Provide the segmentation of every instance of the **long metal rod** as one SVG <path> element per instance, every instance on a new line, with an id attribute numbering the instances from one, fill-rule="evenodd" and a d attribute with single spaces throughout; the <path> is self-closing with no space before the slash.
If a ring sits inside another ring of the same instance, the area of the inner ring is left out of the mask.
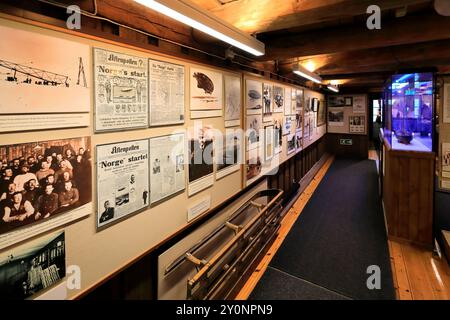
<path id="1" fill-rule="evenodd" d="M 234 237 L 214 256 L 210 259 L 208 264 L 203 267 L 193 278 L 188 281 L 189 285 L 192 287 L 206 275 L 210 268 L 222 259 L 228 251 L 230 251 L 233 246 L 244 236 L 246 232 L 254 226 L 266 212 L 269 208 L 273 206 L 281 197 L 283 193 L 282 189 L 277 191 L 280 191 L 251 221 L 245 225 L 245 227 Z"/>

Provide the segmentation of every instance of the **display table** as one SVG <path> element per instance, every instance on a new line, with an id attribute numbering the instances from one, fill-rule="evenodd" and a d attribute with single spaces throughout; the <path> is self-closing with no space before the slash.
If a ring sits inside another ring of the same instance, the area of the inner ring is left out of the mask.
<path id="1" fill-rule="evenodd" d="M 385 215 L 389 237 L 399 239 L 405 240 L 430 247 L 432 246 L 433 212 L 433 197 L 435 156 L 434 152 L 425 152 L 413 150 L 397 150 L 391 141 L 397 138 L 388 136 L 381 130 L 381 137 L 383 142 L 382 163 L 382 193 Z"/>

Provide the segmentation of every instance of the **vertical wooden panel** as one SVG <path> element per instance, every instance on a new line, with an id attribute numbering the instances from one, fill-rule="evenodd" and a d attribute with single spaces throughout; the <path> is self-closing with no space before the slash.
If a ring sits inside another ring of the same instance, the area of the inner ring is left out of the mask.
<path id="1" fill-rule="evenodd" d="M 432 199 L 433 191 L 433 180 L 434 176 L 433 167 L 434 169 L 433 162 L 428 160 L 422 159 L 420 162 L 420 181 L 421 185 L 420 200 L 420 207 L 419 228 L 419 235 L 418 240 L 422 242 L 432 242 L 432 225 L 433 203 Z"/>
<path id="2" fill-rule="evenodd" d="M 410 170 L 409 169 L 409 159 L 402 156 L 399 160 L 399 167 L 400 175 L 399 179 L 397 183 L 398 187 L 399 213 L 398 236 L 407 239 L 409 238 L 409 212 L 408 208 L 409 204 L 408 199 L 410 190 L 409 187 Z"/>
<path id="3" fill-rule="evenodd" d="M 398 158 L 391 157 L 391 163 L 390 170 L 386 174 L 391 176 L 390 181 L 390 188 L 389 193 L 391 193 L 386 196 L 391 197 L 391 204 L 390 202 L 392 213 L 392 225 L 391 231 L 394 236 L 399 236 L 398 231 L 399 225 L 399 199 L 398 182 L 401 178 L 400 174 L 400 170 L 398 162 L 399 162 Z"/>
<path id="4" fill-rule="evenodd" d="M 420 162 L 414 159 L 410 159 L 409 164 L 409 190 L 408 199 L 409 221 L 409 237 L 412 239 L 419 239 L 418 235 L 419 231 L 419 219 L 420 215 L 419 208 L 419 201 L 420 179 L 420 174 L 418 174 L 420 171 Z"/>

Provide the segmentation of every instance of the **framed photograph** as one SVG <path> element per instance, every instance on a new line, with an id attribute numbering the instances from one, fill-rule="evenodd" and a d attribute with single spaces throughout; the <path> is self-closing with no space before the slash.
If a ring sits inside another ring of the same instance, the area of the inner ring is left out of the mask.
<path id="1" fill-rule="evenodd" d="M 101 228 L 128 217 L 133 214 L 149 206 L 149 141 L 145 139 L 101 145 L 97 145 L 97 229 Z"/>
<path id="2" fill-rule="evenodd" d="M 303 146 L 302 131 L 303 130 L 299 130 L 296 132 L 295 143 L 296 147 L 296 151 L 297 153 L 301 151 Z"/>
<path id="3" fill-rule="evenodd" d="M 346 97 L 345 96 L 344 101 L 345 106 L 353 106 L 353 97 Z"/>
<path id="4" fill-rule="evenodd" d="M 442 171 L 446 172 L 450 172 L 450 143 L 443 143 L 442 146 Z"/>
<path id="5" fill-rule="evenodd" d="M 214 181 L 214 174 L 213 176 L 214 168 L 214 160 L 213 156 L 214 152 L 214 136 L 210 126 L 205 126 L 194 133 L 194 135 L 188 142 L 189 169 L 188 174 L 189 187 L 188 190 L 189 197 L 213 185 Z"/>
<path id="6" fill-rule="evenodd" d="M 185 133 L 181 133 L 164 136 L 150 138 L 150 204 L 154 204 L 160 202 L 177 193 L 185 189 L 185 161 L 186 157 L 185 138 Z"/>
<path id="7" fill-rule="evenodd" d="M 360 96 L 354 96 L 353 99 L 353 113 L 360 113 L 365 114 L 366 112 L 366 97 L 362 95 Z"/>
<path id="8" fill-rule="evenodd" d="M 14 244 L 91 214 L 92 190 L 92 180 L 91 137 L 82 137 L 18 144 L 14 145 L 0 146 L 1 162 L 9 165 L 4 170 L 4 176 L 0 185 L 0 215 L 2 223 L 0 225 L 0 249 Z"/>
<path id="9" fill-rule="evenodd" d="M 191 118 L 219 117 L 222 116 L 223 104 L 223 77 L 221 73 L 207 69 L 193 68 L 190 68 L 190 102 Z"/>
<path id="10" fill-rule="evenodd" d="M 258 147 L 260 143 L 260 132 L 262 129 L 262 116 L 260 115 L 250 115 L 246 117 L 246 123 L 247 145 L 247 150 L 251 150 L 254 149 Z"/>
<path id="11" fill-rule="evenodd" d="M 272 100 L 273 89 L 272 84 L 263 83 L 263 121 L 265 122 L 270 121 L 272 120 L 271 116 L 272 116 L 273 109 Z"/>
<path id="12" fill-rule="evenodd" d="M 225 127 L 229 127 L 240 126 L 241 124 L 241 81 L 240 77 L 226 75 L 224 78 L 225 80 L 225 112 L 224 117 L 225 123 Z"/>
<path id="13" fill-rule="evenodd" d="M 247 115 L 262 114 L 263 104 L 263 91 L 262 86 L 263 86 L 262 82 L 246 79 L 246 109 Z"/>
<path id="14" fill-rule="evenodd" d="M 0 254 L 0 273 L 3 275 L 0 278 L 0 297 L 5 300 L 24 300 L 38 294 L 59 282 L 66 276 L 66 257 L 65 236 L 65 232 L 57 232 L 24 244 L 20 246 L 11 248 Z"/>
<path id="15" fill-rule="evenodd" d="M 227 132 L 224 136 L 220 146 L 218 141 L 216 144 L 216 153 L 215 151 L 217 169 L 216 176 L 217 179 L 220 179 L 230 174 L 239 170 L 242 158 L 241 146 L 242 138 L 239 130 L 235 132 Z"/>
<path id="16" fill-rule="evenodd" d="M 349 129 L 350 133 L 364 134 L 365 132 L 365 116 L 350 116 L 349 119 Z"/>
<path id="17" fill-rule="evenodd" d="M 282 152 L 283 136 L 283 131 L 282 126 L 283 128 L 282 119 L 284 118 L 279 118 L 281 119 L 276 119 L 274 123 L 274 153 L 277 154 L 281 153 Z"/>
<path id="18" fill-rule="evenodd" d="M 319 104 L 319 100 L 317 98 L 313 98 L 311 99 L 312 103 L 311 111 L 316 112 L 318 112 Z"/>
<path id="19" fill-rule="evenodd" d="M 247 156 L 248 160 L 246 162 L 246 175 L 247 185 L 253 181 L 251 180 L 253 180 L 261 175 L 262 169 L 262 163 L 260 158 L 258 154 L 258 152 L 251 152 L 253 151 L 249 152 Z"/>
<path id="20" fill-rule="evenodd" d="M 275 85 L 273 88 L 273 97 L 274 107 L 273 112 L 275 113 L 279 113 L 284 112 L 285 94 L 285 92 L 284 87 L 278 86 Z"/>
<path id="21" fill-rule="evenodd" d="M 148 59 L 146 58 L 123 54 L 108 50 L 98 48 L 94 48 L 94 79 L 95 123 L 95 132 L 110 131 L 114 131 L 126 129 L 146 128 L 149 126 L 148 99 Z"/>
<path id="22" fill-rule="evenodd" d="M 328 107 L 341 107 L 345 106 L 345 100 L 343 96 L 334 95 L 330 95 L 329 97 L 328 95 Z"/>
<path id="23" fill-rule="evenodd" d="M 340 127 L 344 126 L 344 108 L 335 108 L 328 110 L 328 125 L 331 126 L 336 126 Z"/>
<path id="24" fill-rule="evenodd" d="M 287 138 L 287 154 L 289 155 L 295 152 L 296 150 L 296 134 L 289 134 Z"/>
<path id="25" fill-rule="evenodd" d="M 183 124 L 185 120 L 185 66 L 157 60 L 150 60 L 149 63 L 150 110 L 150 126 L 158 126 Z"/>
<path id="26" fill-rule="evenodd" d="M 304 102 L 304 90 L 301 89 L 297 89 L 296 92 L 296 110 L 303 108 Z"/>
<path id="27" fill-rule="evenodd" d="M 44 34 L 40 28 L 30 27 L 14 27 L 0 26 L 1 49 L 0 54 L 0 97 L 0 132 L 14 132 L 63 128 L 86 127 L 90 125 L 90 92 L 92 88 L 90 47 L 82 43 Z"/>
<path id="28" fill-rule="evenodd" d="M 274 131 L 274 127 L 273 125 L 269 125 L 264 128 L 265 137 L 264 144 L 264 155 L 265 161 L 269 161 L 273 158 L 274 152 L 274 140 L 275 142 L 274 136 L 275 138 Z"/>

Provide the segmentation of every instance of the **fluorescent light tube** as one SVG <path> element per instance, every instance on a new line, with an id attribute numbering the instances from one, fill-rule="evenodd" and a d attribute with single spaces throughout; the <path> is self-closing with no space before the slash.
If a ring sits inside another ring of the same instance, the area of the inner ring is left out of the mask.
<path id="1" fill-rule="evenodd" d="M 327 88 L 332 91 L 338 93 L 339 91 L 340 90 L 336 87 L 332 85 L 328 85 Z"/>
<path id="2" fill-rule="evenodd" d="M 235 47 L 239 48 L 256 56 L 261 56 L 265 54 L 265 45 L 253 37 L 243 32 L 231 25 L 217 18 L 200 8 L 186 0 L 134 0 L 137 2 L 169 17 L 207 34 L 220 40 L 230 44 Z"/>
<path id="3" fill-rule="evenodd" d="M 322 79 L 318 76 L 313 74 L 308 71 L 304 72 L 306 71 L 298 70 L 294 70 L 293 72 L 298 75 L 302 77 L 312 81 L 316 83 L 322 83 Z"/>

